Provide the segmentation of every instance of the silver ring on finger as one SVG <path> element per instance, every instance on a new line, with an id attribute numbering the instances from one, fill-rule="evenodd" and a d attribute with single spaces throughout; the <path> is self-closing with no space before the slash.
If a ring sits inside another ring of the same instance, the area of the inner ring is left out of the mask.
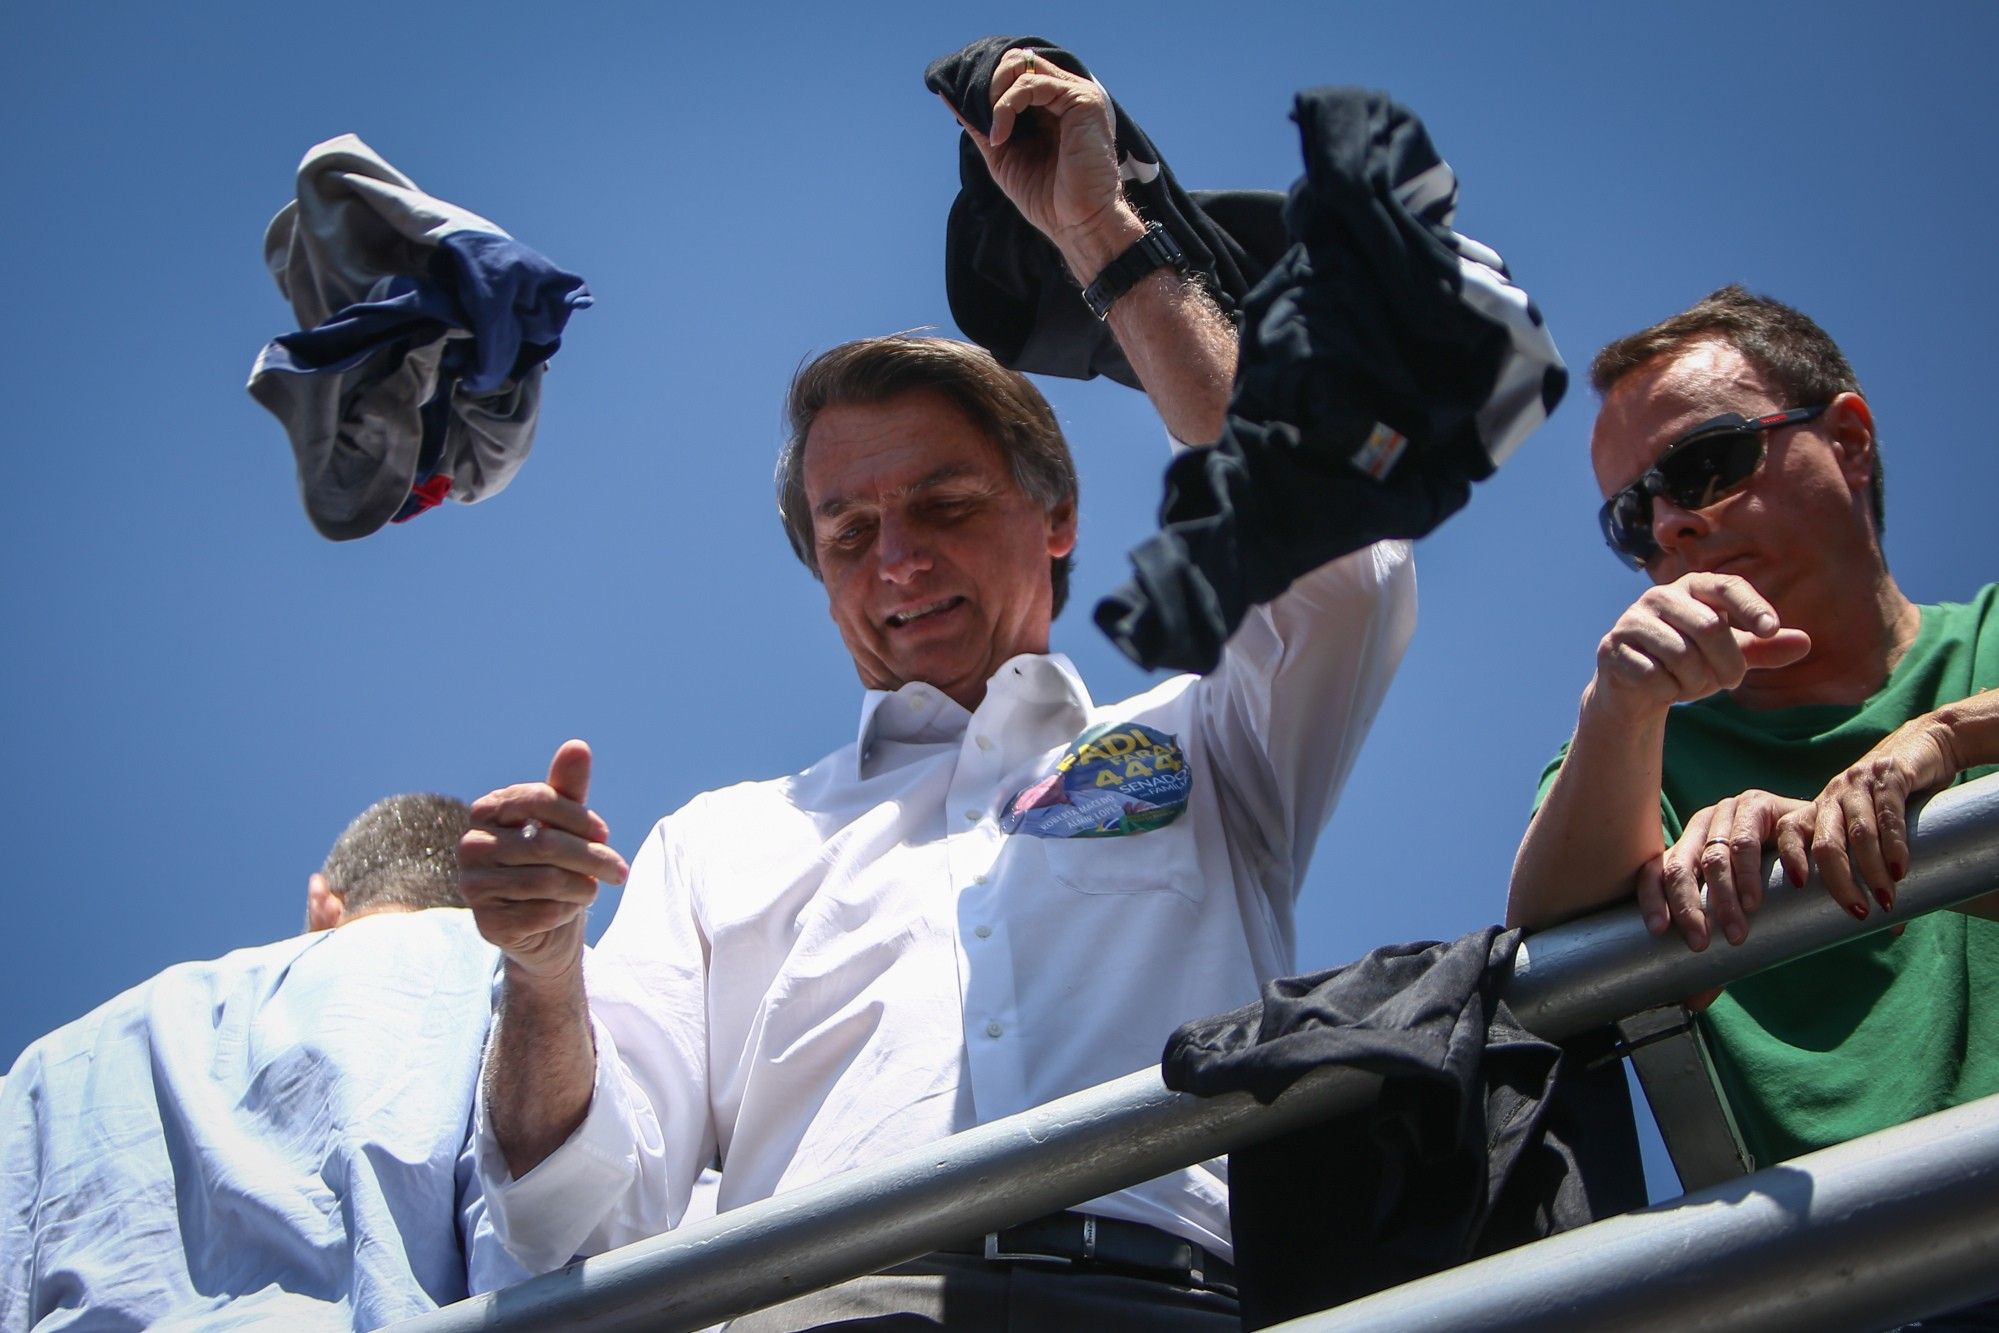
<path id="1" fill-rule="evenodd" d="M 1730 846 L 1729 839 L 1721 837 L 1707 839 L 1703 844 L 1703 848 L 1715 846 Z"/>
<path id="2" fill-rule="evenodd" d="M 531 818 L 521 826 L 520 834 L 523 842 L 532 842 L 538 837 L 542 830 L 542 826 L 539 821 Z"/>

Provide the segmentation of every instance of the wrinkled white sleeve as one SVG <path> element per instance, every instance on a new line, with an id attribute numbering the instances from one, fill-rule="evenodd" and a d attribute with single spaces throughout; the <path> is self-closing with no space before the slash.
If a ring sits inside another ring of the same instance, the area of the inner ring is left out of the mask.
<path id="1" fill-rule="evenodd" d="M 706 1054 L 706 950 L 670 831 L 672 819 L 660 821 L 634 859 L 616 918 L 599 946 L 586 958 L 586 980 L 597 1059 L 592 1099 L 584 1121 L 561 1147 L 516 1181 L 511 1175 L 492 1131 L 483 1078 L 475 1112 L 477 1165 L 492 1229 L 509 1253 L 536 1274 L 663 1232 L 679 1224 L 695 1177 L 714 1157 L 714 1132 L 708 1108 Z"/>
<path id="2" fill-rule="evenodd" d="M 465 1269 L 466 1295 L 475 1295 L 512 1286 L 534 1275 L 501 1244 L 495 1232 L 486 1199 L 478 1183 L 478 1138 L 472 1136 L 467 1139 L 457 1165 L 458 1192 L 458 1227 Z"/>
<path id="3" fill-rule="evenodd" d="M 1409 542 L 1385 541 L 1349 554 L 1305 575 L 1271 603 L 1254 608 L 1226 647 L 1221 664 L 1199 683 L 1201 731 L 1220 787 L 1227 836 L 1251 862 L 1268 867 L 1270 889 L 1297 893 L 1320 830 L 1329 818 L 1415 627 L 1415 576 Z"/>
<path id="4" fill-rule="evenodd" d="M 34 1225 L 42 1177 L 42 1147 L 37 1123 L 35 1091 L 40 1088 L 39 1043 L 23 1053 L 10 1078 L 0 1081 L 0 1330 L 28 1329 L 34 1317 Z M 10 1083 L 16 1093 L 11 1100 L 5 1093 Z"/>

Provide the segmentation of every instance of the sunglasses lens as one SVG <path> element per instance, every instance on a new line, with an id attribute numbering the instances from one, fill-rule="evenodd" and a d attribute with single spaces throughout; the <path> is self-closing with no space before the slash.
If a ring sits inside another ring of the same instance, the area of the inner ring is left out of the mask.
<path id="1" fill-rule="evenodd" d="M 1748 428 L 1718 431 L 1687 442 L 1659 461 L 1656 469 L 1663 484 L 1663 493 L 1682 509 L 1699 509 L 1711 505 L 1741 486 L 1754 472 L 1762 456 L 1761 434 Z"/>
<path id="2" fill-rule="evenodd" d="M 1612 549 L 1631 567 L 1640 569 L 1657 551 L 1651 532 L 1651 497 L 1635 488 L 1617 494 L 1604 508 L 1601 516 L 1605 539 Z"/>
<path id="3" fill-rule="evenodd" d="M 1613 496 L 1600 513 L 1605 537 L 1612 549 L 1633 568 L 1642 568 L 1658 551 L 1652 536 L 1652 493 L 1662 494 L 1682 509 L 1697 510 L 1714 504 L 1740 488 L 1754 473 L 1764 454 L 1761 434 L 1755 429 L 1742 427 L 1717 430 L 1683 442 L 1661 457 L 1644 483 L 1636 484 Z"/>

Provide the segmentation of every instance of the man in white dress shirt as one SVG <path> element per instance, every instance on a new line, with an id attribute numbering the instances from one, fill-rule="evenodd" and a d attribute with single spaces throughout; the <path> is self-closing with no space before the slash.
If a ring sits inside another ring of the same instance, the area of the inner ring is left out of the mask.
<path id="1" fill-rule="evenodd" d="M 1176 1023 L 1243 1003 L 1293 963 L 1293 900 L 1313 848 L 1414 624 L 1413 574 L 1405 544 L 1370 547 L 1316 571 L 1248 620 L 1217 671 L 1102 706 L 1048 640 L 1076 538 L 1075 473 L 1052 413 L 1033 387 L 976 347 L 899 336 L 842 345 L 805 367 L 793 385 L 779 500 L 796 550 L 825 585 L 833 617 L 866 688 L 856 741 L 792 777 L 709 792 L 657 825 L 627 871 L 587 802 L 588 747 L 567 743 L 542 781 L 482 797 L 460 851 L 465 891 L 486 934 L 508 957 L 479 1114 L 480 1164 L 498 1233 L 529 1267 L 548 1268 L 677 1226 L 698 1172 L 719 1155 L 723 1209 L 801 1185 L 1149 1065 Z M 770 1311 L 737 1327 L 786 1328 L 893 1315 L 898 1327 L 963 1326 L 971 1309 L 995 1326 L 1233 1327 L 1225 1177 L 1213 1162 L 1084 1205 L 1095 1260 L 1063 1270 L 946 1253 Z M 1131 250 L 1145 228 L 1121 196 L 1103 90 L 1012 51 L 994 81 L 994 130 L 981 144 L 996 179 L 1086 284 Z M 1217 437 L 1234 368 L 1234 334 L 1198 286 L 1167 265 L 1125 282 L 1108 319 L 1176 439 Z M 1072 1213 L 1009 1234 L 1009 1246 L 1075 1260 L 1084 1224 Z M 626 884 L 619 915 L 586 967 L 582 926 L 598 878 Z M 1034 137 L 1011 132 L 1030 109 L 1048 122 Z"/>

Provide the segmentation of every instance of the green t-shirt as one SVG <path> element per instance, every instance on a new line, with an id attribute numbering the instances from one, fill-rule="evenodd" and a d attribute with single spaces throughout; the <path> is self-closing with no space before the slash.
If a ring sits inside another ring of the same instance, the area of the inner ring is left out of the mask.
<path id="1" fill-rule="evenodd" d="M 1721 1082 L 1750 1151 L 1766 1165 L 1999 1091 L 1999 923 L 1944 910 L 1911 922 L 1900 939 L 1884 933 L 1824 951 L 1731 984 L 1704 1017 Z M 1724 694 L 1671 710 L 1666 734 L 1662 804 L 1667 839 L 1677 838 L 1687 815 L 1750 787 L 1807 799 L 1904 721 L 1999 684 L 1999 585 L 1988 585 L 1971 603 L 1922 606 L 1919 636 L 1879 691 L 1858 707 L 1814 705 L 1767 711 L 1745 710 Z M 1543 776 L 1543 799 L 1559 758 Z M 1995 771 L 1988 767 L 1969 771 L 1961 781 Z"/>

